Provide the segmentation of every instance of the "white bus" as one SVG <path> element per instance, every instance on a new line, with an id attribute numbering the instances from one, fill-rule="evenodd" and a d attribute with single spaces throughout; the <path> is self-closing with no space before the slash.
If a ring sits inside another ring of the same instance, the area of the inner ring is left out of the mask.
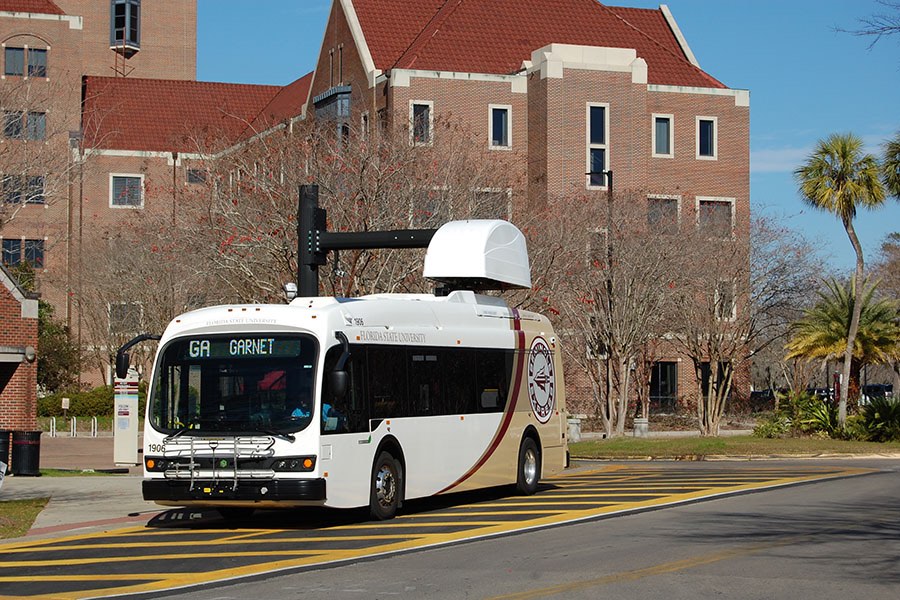
<path id="1" fill-rule="evenodd" d="M 217 507 L 225 517 L 245 514 L 255 508 L 311 506 L 368 507 L 374 519 L 392 518 L 403 500 L 513 483 L 521 494 L 535 493 L 539 479 L 562 471 L 567 459 L 565 399 L 559 341 L 545 316 L 511 308 L 500 298 L 459 289 L 444 295 L 375 295 L 356 298 L 297 298 L 286 305 L 237 305 L 206 308 L 181 315 L 169 325 L 160 341 L 149 389 L 144 431 L 144 498 L 166 506 Z M 438 280 L 493 282 L 507 287 L 531 285 L 524 239 L 515 227 L 504 221 L 449 222 L 436 233 L 426 255 L 425 276 Z"/>

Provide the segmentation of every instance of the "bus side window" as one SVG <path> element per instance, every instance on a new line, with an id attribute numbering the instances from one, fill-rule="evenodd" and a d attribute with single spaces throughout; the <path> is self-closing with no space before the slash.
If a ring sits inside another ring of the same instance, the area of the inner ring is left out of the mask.
<path id="1" fill-rule="evenodd" d="M 508 357 L 509 352 L 498 349 L 483 349 L 477 351 L 476 375 L 477 379 L 478 407 L 478 412 L 502 412 L 505 408 L 509 386 L 509 377 L 511 361 Z"/>
<path id="2" fill-rule="evenodd" d="M 475 351 L 465 348 L 448 348 L 440 351 L 444 358 L 442 370 L 444 375 L 444 386 L 445 392 L 441 414 L 463 414 L 476 412 L 477 400 L 475 385 Z"/>
<path id="3" fill-rule="evenodd" d="M 406 353 L 403 348 L 376 346 L 369 346 L 368 351 L 368 398 L 372 411 L 372 419 L 407 417 L 410 413 L 408 407 L 408 384 L 406 364 Z"/>
<path id="4" fill-rule="evenodd" d="M 342 349 L 339 345 L 333 347 L 327 352 L 324 365 L 324 376 L 322 396 L 322 410 L 328 403 L 331 415 L 322 415 L 326 418 L 321 419 L 321 430 L 323 434 L 351 433 L 365 432 L 369 431 L 369 411 L 365 401 L 365 395 L 364 391 L 366 354 L 365 347 L 356 345 L 351 346 L 349 359 L 344 367 L 350 376 L 350 383 L 346 395 L 342 398 L 335 398 L 328 388 L 328 372 L 334 369 L 337 362 L 342 353 Z"/>
<path id="5" fill-rule="evenodd" d="M 435 349 L 411 347 L 407 350 L 411 412 L 415 416 L 427 416 L 441 414 L 443 404 L 442 399 L 441 373 L 442 363 L 440 356 Z"/>

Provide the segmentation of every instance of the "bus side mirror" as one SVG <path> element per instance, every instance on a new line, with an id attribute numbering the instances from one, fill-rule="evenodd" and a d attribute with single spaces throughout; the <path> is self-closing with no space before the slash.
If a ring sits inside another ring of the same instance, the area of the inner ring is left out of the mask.
<path id="1" fill-rule="evenodd" d="M 328 382 L 330 392 L 334 398 L 341 398 L 345 397 L 348 391 L 350 378 L 348 372 L 344 370 L 337 370 L 329 372 Z"/>
<path id="2" fill-rule="evenodd" d="M 126 352 L 119 351 L 116 356 L 116 362 L 115 369 L 116 377 L 120 379 L 124 379 L 127 377 L 130 364 L 129 354 Z"/>

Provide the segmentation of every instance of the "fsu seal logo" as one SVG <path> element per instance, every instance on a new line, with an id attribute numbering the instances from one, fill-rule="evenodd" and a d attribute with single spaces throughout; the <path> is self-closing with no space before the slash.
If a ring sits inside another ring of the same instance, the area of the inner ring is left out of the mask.
<path id="1" fill-rule="evenodd" d="M 546 423 L 550 420 L 555 404 L 555 381 L 552 357 L 550 350 L 545 340 L 540 337 L 536 337 L 531 346 L 531 350 L 528 361 L 528 388 L 531 405 L 534 414 L 540 423 Z"/>

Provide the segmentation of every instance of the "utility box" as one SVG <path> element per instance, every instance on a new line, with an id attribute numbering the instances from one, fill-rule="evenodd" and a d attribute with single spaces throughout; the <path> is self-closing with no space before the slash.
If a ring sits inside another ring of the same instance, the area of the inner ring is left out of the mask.
<path id="1" fill-rule="evenodd" d="M 132 367 L 124 379 L 115 378 L 115 383 L 113 428 L 114 434 L 114 463 L 118 466 L 135 466 L 139 464 L 138 455 L 138 426 L 140 417 L 138 409 L 138 374 Z"/>

